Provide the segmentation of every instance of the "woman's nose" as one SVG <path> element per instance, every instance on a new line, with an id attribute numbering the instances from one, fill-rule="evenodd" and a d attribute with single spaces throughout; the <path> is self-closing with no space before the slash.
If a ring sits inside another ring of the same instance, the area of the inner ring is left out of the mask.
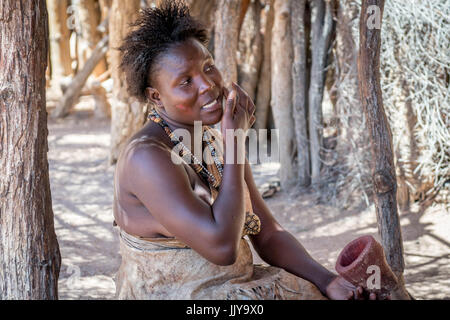
<path id="1" fill-rule="evenodd" d="M 203 75 L 202 77 L 201 75 L 200 94 L 200 95 L 212 89 L 215 85 L 214 81 L 207 76 Z"/>

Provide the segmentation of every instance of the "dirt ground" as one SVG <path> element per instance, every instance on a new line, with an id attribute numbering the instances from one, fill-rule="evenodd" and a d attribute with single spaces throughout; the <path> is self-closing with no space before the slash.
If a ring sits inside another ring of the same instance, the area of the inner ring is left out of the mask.
<path id="1" fill-rule="evenodd" d="M 49 120 L 49 162 L 52 197 L 56 231 L 62 256 L 62 264 L 59 283 L 59 299 L 114 299 L 115 289 L 113 276 L 120 264 L 120 256 L 118 252 L 118 237 L 112 225 L 113 218 L 112 211 L 114 166 L 108 165 L 109 139 L 109 122 L 94 119 L 91 112 L 81 110 L 62 120 Z M 363 234 L 370 234 L 378 238 L 374 206 L 353 208 L 342 212 L 331 206 L 314 204 L 313 197 L 308 194 L 289 194 L 280 192 L 267 199 L 267 203 L 276 219 L 301 242 L 313 257 L 328 268 L 333 270 L 336 259 L 341 249 L 350 241 Z M 400 216 L 403 236 L 406 268 L 405 277 L 408 290 L 418 299 L 450 299 L 450 212 L 441 205 L 428 207 L 425 211 L 415 207 L 409 212 Z M 278 166 L 267 164 L 253 167 L 253 173 L 258 184 L 275 179 Z M 259 257 L 255 256 L 254 261 L 260 263 Z"/>

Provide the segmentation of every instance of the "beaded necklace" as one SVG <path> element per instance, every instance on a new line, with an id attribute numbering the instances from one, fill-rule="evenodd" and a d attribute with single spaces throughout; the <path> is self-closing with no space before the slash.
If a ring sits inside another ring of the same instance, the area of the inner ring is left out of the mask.
<path id="1" fill-rule="evenodd" d="M 201 175 L 205 181 L 206 181 L 217 190 L 219 188 L 223 174 L 223 166 L 212 143 L 214 140 L 214 136 L 208 137 L 207 130 L 204 130 L 203 135 L 203 139 L 206 143 L 210 151 L 214 161 L 216 167 L 220 176 L 220 179 L 216 179 L 216 178 L 203 164 L 199 159 L 192 154 L 188 147 L 186 147 L 176 134 L 171 130 L 167 123 L 159 114 L 155 109 L 151 109 L 149 112 L 148 118 L 154 122 L 159 124 L 164 130 L 174 144 L 174 147 L 179 144 L 181 145 L 182 149 L 180 152 L 181 157 L 188 155 L 192 157 L 193 163 L 191 163 L 195 171 Z"/>
<path id="2" fill-rule="evenodd" d="M 149 112 L 148 118 L 154 122 L 158 123 L 164 130 L 174 144 L 174 146 L 180 144 L 182 148 L 180 156 L 189 155 L 194 161 L 190 164 L 198 174 L 209 184 L 211 192 L 215 194 L 214 199 L 216 198 L 223 174 L 223 165 L 219 158 L 219 154 L 218 153 L 212 144 L 214 137 L 209 131 L 209 127 L 204 125 L 203 139 L 208 146 L 214 161 L 215 167 L 217 170 L 218 175 L 215 175 L 208 170 L 192 153 L 172 131 L 165 120 L 161 117 L 155 109 L 151 109 Z M 251 203 L 250 195 L 247 184 L 245 190 L 246 213 L 242 236 L 249 235 L 255 235 L 259 233 L 261 229 L 261 222 L 258 216 L 253 211 Z M 214 167 L 211 164 L 210 169 L 214 171 Z M 209 138 L 207 133 L 211 136 Z"/>

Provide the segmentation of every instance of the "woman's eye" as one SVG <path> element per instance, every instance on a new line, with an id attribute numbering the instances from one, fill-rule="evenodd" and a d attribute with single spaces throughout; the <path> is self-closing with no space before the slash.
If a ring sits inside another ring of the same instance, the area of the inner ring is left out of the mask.
<path id="1" fill-rule="evenodd" d="M 181 85 L 188 85 L 186 84 L 190 83 L 190 78 L 188 78 L 182 82 Z"/>
<path id="2" fill-rule="evenodd" d="M 213 64 L 211 65 L 207 68 L 207 71 L 211 70 L 214 66 Z"/>

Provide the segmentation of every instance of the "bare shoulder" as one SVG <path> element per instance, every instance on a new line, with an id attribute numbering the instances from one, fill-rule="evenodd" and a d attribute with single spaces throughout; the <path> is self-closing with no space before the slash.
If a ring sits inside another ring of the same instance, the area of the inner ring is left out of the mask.
<path id="1" fill-rule="evenodd" d="M 119 159 L 122 165 L 127 167 L 127 171 L 136 167 L 140 168 L 141 166 L 150 167 L 154 165 L 158 166 L 161 162 L 157 160 L 166 160 L 171 154 L 171 144 L 170 139 L 163 134 L 156 124 L 152 123 L 148 123 L 140 130 L 132 136 L 123 151 Z M 155 160 L 153 161 L 147 161 L 149 160 Z"/>
<path id="2" fill-rule="evenodd" d="M 154 137 L 141 137 L 130 142 L 125 153 L 124 161 L 126 164 L 128 174 L 136 180 L 143 178 L 151 178 L 156 181 L 162 178 L 162 179 L 179 178 L 186 175 L 183 167 L 177 159 L 178 159 L 170 147 Z"/>

